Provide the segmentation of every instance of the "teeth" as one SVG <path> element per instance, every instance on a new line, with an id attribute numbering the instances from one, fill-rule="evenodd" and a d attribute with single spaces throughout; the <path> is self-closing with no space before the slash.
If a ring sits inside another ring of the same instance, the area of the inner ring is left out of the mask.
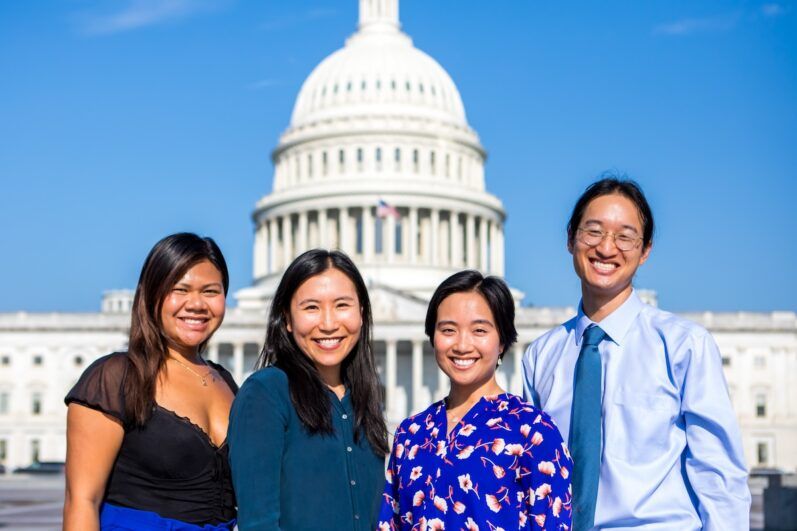
<path id="1" fill-rule="evenodd" d="M 617 266 L 616 264 L 599 262 L 600 261 L 593 261 L 592 263 L 595 268 L 604 271 L 609 271 L 614 270 Z"/>
<path id="2" fill-rule="evenodd" d="M 184 322 L 186 322 L 188 324 L 201 324 L 205 322 L 205 320 L 203 319 L 199 319 L 183 318 Z"/>
<path id="3" fill-rule="evenodd" d="M 316 341 L 323 346 L 332 346 L 337 345 L 342 340 L 338 338 L 332 338 L 330 339 L 317 339 Z"/>
<path id="4" fill-rule="evenodd" d="M 476 361 L 475 359 L 453 359 L 454 364 L 459 367 L 469 367 L 473 365 Z"/>

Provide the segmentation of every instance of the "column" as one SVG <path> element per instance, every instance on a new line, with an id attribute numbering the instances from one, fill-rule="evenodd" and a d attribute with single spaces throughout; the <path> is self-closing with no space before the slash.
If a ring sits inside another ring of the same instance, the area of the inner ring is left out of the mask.
<path id="1" fill-rule="evenodd" d="M 519 342 L 513 346 L 512 353 L 513 374 L 511 375 L 510 382 L 512 389 L 512 393 L 522 396 L 523 390 L 522 361 L 524 350 L 523 344 Z M 505 360 L 506 362 L 510 360 Z"/>
<path id="2" fill-rule="evenodd" d="M 253 278 L 256 279 L 265 274 L 264 269 L 267 251 L 265 239 L 267 229 L 265 225 L 259 222 L 257 226 L 254 239 L 255 241 L 253 259 Z"/>
<path id="3" fill-rule="evenodd" d="M 304 210 L 299 213 L 298 223 L 297 246 L 297 255 L 300 254 L 308 249 L 308 215 L 306 210 Z"/>
<path id="4" fill-rule="evenodd" d="M 449 226 L 450 234 L 449 239 L 451 250 L 451 267 L 458 268 L 462 267 L 462 234 L 459 225 L 459 215 L 456 211 L 451 211 L 450 216 Z"/>
<path id="5" fill-rule="evenodd" d="M 233 362 L 233 374 L 234 378 L 239 384 L 243 382 L 244 366 L 244 347 L 243 343 L 234 343 Z"/>
<path id="6" fill-rule="evenodd" d="M 292 240 L 293 236 L 291 214 L 286 214 L 281 219 L 282 226 L 283 258 L 283 264 L 285 269 L 290 264 L 293 258 L 293 244 Z"/>
<path id="7" fill-rule="evenodd" d="M 498 274 L 498 240 L 497 236 L 498 230 L 498 225 L 493 221 L 490 225 L 490 261 L 489 270 L 491 274 Z"/>
<path id="8" fill-rule="evenodd" d="M 488 236 L 489 228 L 488 221 L 483 215 L 480 219 L 480 234 L 479 238 L 480 248 L 480 252 L 479 269 L 484 272 L 487 272 L 489 268 L 488 259 Z"/>
<path id="9" fill-rule="evenodd" d="M 386 219 L 386 234 L 383 240 L 383 252 L 385 255 L 388 263 L 393 263 L 395 258 L 396 238 L 396 218 L 390 214 Z"/>
<path id="10" fill-rule="evenodd" d="M 324 249 L 328 249 L 332 247 L 330 244 L 328 234 L 327 216 L 327 212 L 326 208 L 322 208 L 318 210 L 318 217 L 319 247 Z"/>
<path id="11" fill-rule="evenodd" d="M 434 398 L 435 401 L 441 399 L 447 395 L 449 387 L 449 380 L 447 375 L 443 371 L 438 368 L 438 378 L 436 395 Z"/>
<path id="12" fill-rule="evenodd" d="M 440 215 L 439 209 L 432 209 L 430 213 L 431 218 L 430 227 L 430 232 L 431 232 L 429 240 L 430 251 L 429 255 L 432 265 L 439 265 L 440 262 L 439 257 L 439 237 Z"/>
<path id="13" fill-rule="evenodd" d="M 354 256 L 354 249 L 351 226 L 351 221 L 348 207 L 340 207 L 339 218 L 339 235 L 340 247 L 343 252 L 352 257 Z"/>
<path id="14" fill-rule="evenodd" d="M 496 233 L 496 243 L 497 265 L 496 274 L 502 277 L 505 275 L 505 252 L 504 233 L 502 224 L 498 225 L 498 229 Z"/>
<path id="15" fill-rule="evenodd" d="M 477 263 L 475 257 L 476 251 L 475 228 L 475 217 L 471 214 L 467 214 L 466 219 L 466 244 L 467 248 L 466 267 L 471 268 L 477 267 Z"/>
<path id="16" fill-rule="evenodd" d="M 216 363 L 218 363 L 218 343 L 210 343 L 207 348 L 207 359 Z"/>
<path id="17" fill-rule="evenodd" d="M 410 207 L 409 212 L 409 219 L 407 224 L 408 244 L 408 259 L 409 263 L 414 264 L 418 262 L 418 251 L 417 247 L 418 239 L 418 211 L 417 207 Z"/>
<path id="18" fill-rule="evenodd" d="M 374 232 L 375 226 L 374 219 L 372 214 L 370 205 L 366 205 L 362 207 L 362 216 L 361 221 L 362 225 L 363 261 L 370 264 L 373 260 L 375 246 Z"/>
<path id="19" fill-rule="evenodd" d="M 277 269 L 277 255 L 278 229 L 276 220 L 272 218 L 267 221 L 268 227 L 268 273 L 274 273 Z"/>
<path id="20" fill-rule="evenodd" d="M 385 401 L 386 415 L 387 419 L 393 419 L 395 416 L 395 396 L 397 376 L 397 346 L 395 340 L 387 340 L 386 345 L 385 382 Z"/>
<path id="21" fill-rule="evenodd" d="M 421 397 L 423 382 L 423 340 L 414 340 L 412 343 L 412 370 L 411 374 L 413 403 L 412 404 L 412 410 L 409 414 L 413 414 L 423 409 L 425 405 Z"/>

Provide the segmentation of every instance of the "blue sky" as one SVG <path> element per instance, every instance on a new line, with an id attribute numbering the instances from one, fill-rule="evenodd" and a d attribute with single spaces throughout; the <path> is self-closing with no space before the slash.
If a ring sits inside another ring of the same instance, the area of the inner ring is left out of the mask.
<path id="1" fill-rule="evenodd" d="M 571 206 L 583 188 L 604 170 L 622 171 L 641 182 L 653 206 L 659 229 L 652 257 L 637 276 L 637 286 L 658 290 L 661 307 L 674 310 L 797 310 L 797 215 L 797 2 L 658 1 L 588 2 L 405 0 L 400 5 L 403 28 L 448 70 L 461 92 L 469 119 L 489 153 L 486 169 L 488 189 L 502 199 L 507 213 L 507 278 L 534 305 L 575 305 L 580 292 L 564 243 L 564 228 Z M 230 264 L 233 291 L 251 281 L 252 226 L 249 216 L 257 199 L 271 190 L 271 150 L 288 123 L 295 96 L 310 70 L 355 30 L 358 4 L 353 0 L 64 0 L 0 3 L 0 237 L 1 311 L 95 311 L 105 289 L 134 287 L 144 255 L 161 236 L 184 229 L 210 235 L 219 242 Z"/>

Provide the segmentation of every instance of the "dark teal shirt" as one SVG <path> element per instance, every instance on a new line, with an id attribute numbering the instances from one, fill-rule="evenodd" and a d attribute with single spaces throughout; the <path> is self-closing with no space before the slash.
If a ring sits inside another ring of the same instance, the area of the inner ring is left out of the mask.
<path id="1" fill-rule="evenodd" d="M 238 503 L 238 530 L 337 530 L 370 531 L 375 530 L 384 478 L 384 457 L 377 455 L 364 436 L 354 442 L 354 413 L 348 393 L 340 400 L 331 392 L 333 435 L 309 435 L 291 404 L 287 377 L 283 371 L 275 367 L 267 367 L 251 375 L 242 386 L 232 406 L 228 438 L 233 481 Z"/>

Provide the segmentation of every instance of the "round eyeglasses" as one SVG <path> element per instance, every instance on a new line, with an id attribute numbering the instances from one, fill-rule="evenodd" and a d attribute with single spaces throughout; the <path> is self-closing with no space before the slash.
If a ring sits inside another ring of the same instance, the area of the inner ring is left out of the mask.
<path id="1" fill-rule="evenodd" d="M 627 252 L 636 249 L 642 241 L 642 238 L 621 233 L 619 234 L 594 228 L 578 228 L 576 238 L 580 242 L 590 247 L 595 247 L 602 243 L 604 239 L 608 236 L 612 238 L 617 249 L 624 252 Z"/>

